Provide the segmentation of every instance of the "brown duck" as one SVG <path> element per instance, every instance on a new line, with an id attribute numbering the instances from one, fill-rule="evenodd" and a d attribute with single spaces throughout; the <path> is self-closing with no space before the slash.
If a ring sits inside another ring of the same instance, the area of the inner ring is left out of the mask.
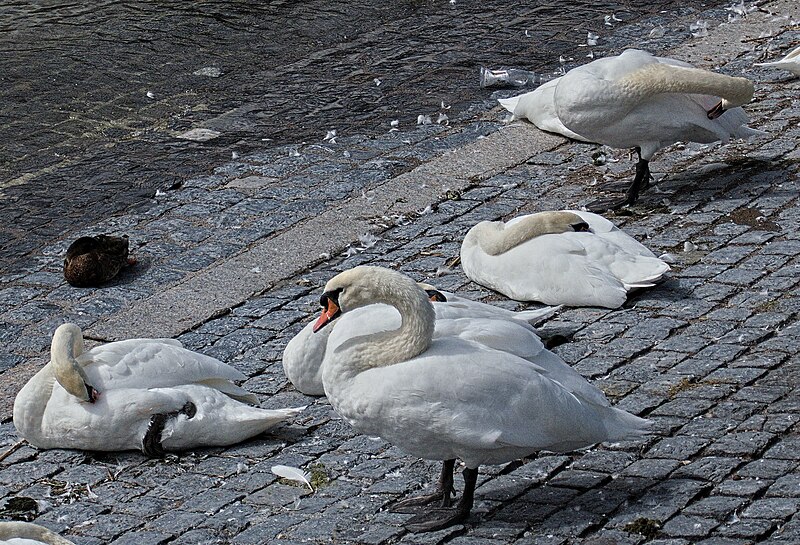
<path id="1" fill-rule="evenodd" d="M 121 237 L 106 235 L 80 237 L 68 247 L 64 263 L 64 276 L 69 284 L 76 287 L 94 287 L 110 280 L 120 271 L 123 266 L 130 265 L 136 262 L 135 258 L 129 256 L 129 241 L 127 236 Z"/>

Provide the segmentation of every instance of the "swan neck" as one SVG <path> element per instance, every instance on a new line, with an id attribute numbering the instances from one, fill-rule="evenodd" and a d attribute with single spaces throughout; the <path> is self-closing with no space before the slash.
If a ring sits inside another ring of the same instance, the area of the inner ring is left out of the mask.
<path id="1" fill-rule="evenodd" d="M 432 341 L 435 323 L 435 312 L 425 293 L 411 280 L 408 285 L 391 286 L 372 302 L 388 304 L 396 308 L 401 317 L 401 324 L 398 329 L 363 336 L 353 339 L 354 343 L 348 345 L 348 353 L 346 357 L 341 358 L 347 368 L 341 370 L 343 374 L 352 376 L 372 368 L 389 366 L 415 357 L 427 350 Z"/>
<path id="2" fill-rule="evenodd" d="M 88 379 L 77 359 L 84 351 L 83 337 L 80 329 L 72 324 L 66 324 L 56 329 L 51 346 L 51 360 L 49 364 L 56 381 L 69 393 L 74 396 L 83 399 L 87 398 L 86 387 Z"/>
<path id="3" fill-rule="evenodd" d="M 751 81 L 742 77 L 734 77 L 697 68 L 677 66 L 663 63 L 654 63 L 643 66 L 618 82 L 631 94 L 645 97 L 663 93 L 681 93 L 700 94 L 716 96 L 725 99 L 727 108 L 739 106 L 748 102 L 752 99 L 754 87 Z"/>
<path id="4" fill-rule="evenodd" d="M 500 222 L 483 222 L 476 227 L 475 233 L 482 250 L 489 255 L 499 255 L 508 251 L 515 247 L 536 237 L 548 234 L 558 234 L 574 230 L 574 225 L 584 223 L 583 219 L 576 214 L 566 211 L 534 213 L 522 218 L 510 225 Z"/>

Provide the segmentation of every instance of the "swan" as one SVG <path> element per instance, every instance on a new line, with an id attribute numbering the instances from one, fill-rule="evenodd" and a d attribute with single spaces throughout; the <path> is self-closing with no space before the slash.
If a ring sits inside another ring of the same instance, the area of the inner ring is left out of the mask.
<path id="1" fill-rule="evenodd" d="M 0 522 L 0 543 L 11 545 L 75 545 L 73 542 L 42 526 L 33 523 L 12 521 L 14 522 Z"/>
<path id="2" fill-rule="evenodd" d="M 527 358 L 455 336 L 433 337 L 436 320 L 433 305 L 413 280 L 398 272 L 375 266 L 360 266 L 337 275 L 326 284 L 321 300 L 322 312 L 314 327 L 319 330 L 341 314 L 340 322 L 331 334 L 323 366 L 324 391 L 336 412 L 360 433 L 385 439 L 413 455 L 427 459 L 444 461 L 439 488 L 435 494 L 402 502 L 398 508 L 440 501 L 441 509 L 429 509 L 406 522 L 411 531 L 432 531 L 463 521 L 470 515 L 479 465 L 505 463 L 540 450 L 569 451 L 603 441 L 624 439 L 645 433 L 647 421 L 611 406 L 601 392 L 530 336 Z M 338 332 L 355 325 L 349 318 L 356 309 L 376 303 L 394 306 L 402 318 L 397 330 L 370 333 L 357 337 L 337 339 Z M 450 508 L 455 458 L 464 461 L 464 493 L 455 508 Z"/>
<path id="3" fill-rule="evenodd" d="M 783 58 L 777 61 L 762 63 L 754 63 L 754 66 L 764 66 L 777 68 L 786 70 L 796 75 L 800 76 L 800 47 L 797 47 L 789 53 Z"/>
<path id="4" fill-rule="evenodd" d="M 498 99 L 499 104 L 511 113 L 514 119 L 526 119 L 542 130 L 559 134 L 568 138 L 585 142 L 590 141 L 567 128 L 558 117 L 555 110 L 554 95 L 557 86 L 561 78 L 556 78 L 541 85 L 532 91 L 512 97 Z"/>
<path id="5" fill-rule="evenodd" d="M 127 236 L 121 237 L 106 235 L 80 237 L 69 246 L 66 253 L 63 270 L 65 278 L 70 285 L 77 287 L 94 287 L 110 280 L 125 266 L 134 264 L 137 260 L 129 255 L 129 241 Z"/>
<path id="6" fill-rule="evenodd" d="M 524 215 L 504 223 L 500 221 L 482 221 L 470 229 L 461 245 L 461 263 L 466 276 L 475 282 L 495 290 L 515 300 L 528 301 L 535 300 L 551 305 L 618 307 L 625 302 L 629 289 L 653 286 L 671 268 L 646 248 L 602 216 L 586 211 L 564 210 Z"/>
<path id="7" fill-rule="evenodd" d="M 295 416 L 304 408 L 268 410 L 247 405 L 257 403 L 257 397 L 230 381 L 246 379 L 242 373 L 214 358 L 185 349 L 179 341 L 170 339 L 133 339 L 108 343 L 85 352 L 82 332 L 76 324 L 66 323 L 56 328 L 51 345 L 51 360 L 22 387 L 14 402 L 13 421 L 19 433 L 31 444 L 40 448 L 68 448 L 104 451 L 140 449 L 149 456 L 162 456 L 165 450 L 177 450 L 205 446 L 225 446 L 245 440 Z"/>
<path id="8" fill-rule="evenodd" d="M 282 362 L 285 375 L 297 390 L 307 395 L 316 396 L 324 395 L 322 379 L 322 365 L 330 333 L 333 329 L 333 325 L 318 333 L 313 332 L 313 320 L 288 342 L 283 353 Z M 461 297 L 449 292 L 439 290 L 428 284 L 419 284 L 433 302 L 438 324 L 441 320 L 466 319 L 459 326 L 476 334 L 480 331 L 478 322 L 468 321 L 486 318 L 493 319 L 518 320 L 524 323 L 533 323 L 546 319 L 558 311 L 560 307 L 547 307 L 540 309 L 516 312 Z M 363 334 L 363 327 L 371 327 L 377 330 L 398 328 L 400 324 L 400 315 L 389 305 L 375 305 L 375 309 L 366 310 L 359 309 L 362 325 L 342 332 L 342 335 L 354 336 Z"/>
<path id="9" fill-rule="evenodd" d="M 639 158 L 633 182 L 623 200 L 603 199 L 589 204 L 588 208 L 599 211 L 635 203 L 640 191 L 648 187 L 650 179 L 649 161 L 658 150 L 679 141 L 706 143 L 718 141 L 726 142 L 733 138 L 745 138 L 766 133 L 746 127 L 748 118 L 740 106 L 751 101 L 754 91 L 753 83 L 746 78 L 729 76 L 696 68 L 679 60 L 654 56 L 642 50 L 628 49 L 618 56 L 601 58 L 579 67 L 533 91 L 500 103 L 518 118 L 526 118 L 541 128 L 580 140 L 599 143 L 615 148 L 635 148 Z"/>

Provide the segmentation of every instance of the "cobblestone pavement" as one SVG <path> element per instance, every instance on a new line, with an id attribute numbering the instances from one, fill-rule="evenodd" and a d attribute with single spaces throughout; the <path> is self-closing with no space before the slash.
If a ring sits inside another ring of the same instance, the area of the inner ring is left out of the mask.
<path id="1" fill-rule="evenodd" d="M 677 145 L 657 155 L 651 166 L 659 184 L 645 193 L 639 205 L 614 220 L 656 252 L 672 254 L 674 269 L 665 283 L 633 296 L 621 310 L 568 309 L 543 326 L 576 330 L 572 340 L 555 350 L 621 407 L 654 420 L 654 434 L 638 441 L 599 445 L 584 452 L 559 455 L 544 453 L 508 465 L 482 467 L 473 515 L 467 524 L 431 534 L 409 535 L 400 524 L 408 517 L 385 510 L 395 501 L 434 483 L 438 464 L 409 457 L 383 441 L 354 434 L 325 401 L 301 396 L 284 379 L 279 358 L 287 341 L 314 315 L 321 286 L 335 272 L 363 263 L 392 266 L 448 290 L 510 308 L 524 307 L 471 284 L 453 262 L 465 231 L 476 222 L 545 209 L 579 206 L 592 198 L 596 180 L 629 179 L 634 164 L 624 152 L 606 150 L 610 160 L 598 167 L 591 161 L 595 146 L 570 142 L 521 124 L 503 125 L 503 115 L 488 95 L 445 125 L 433 124 L 377 136 L 347 136 L 332 143 L 296 144 L 245 154 L 158 197 L 151 206 L 110 216 L 91 224 L 90 232 L 128 232 L 141 263 L 99 291 L 69 288 L 61 278 L 61 259 L 70 237 L 49 244 L 23 267 L 0 277 L 1 386 L 12 394 L 45 360 L 55 324 L 73 320 L 100 341 L 142 334 L 173 334 L 189 347 L 223 359 L 250 376 L 243 386 L 257 393 L 266 407 L 312 404 L 294 424 L 231 448 L 199 450 L 154 461 L 134 452 L 101 454 L 22 447 L 0 463 L 0 499 L 8 517 L 15 508 L 81 544 L 314 543 L 519 544 L 741 545 L 766 542 L 787 545 L 800 542 L 800 370 L 798 366 L 798 278 L 800 239 L 796 227 L 800 178 L 800 80 L 751 64 L 784 53 L 800 43 L 799 12 L 793 1 L 773 0 L 733 22 L 722 24 L 734 12 L 717 9 L 608 27 L 610 53 L 632 44 L 734 74 L 743 73 L 757 81 L 751 125 L 771 132 L 769 136 L 723 146 Z M 279 482 L 269 468 L 278 463 L 310 468 L 329 479 L 314 492 Z M 16 441 L 8 396 L 3 400 L 0 439 L 5 446 Z M 688 25 L 707 20 L 708 36 L 692 37 Z M 36 513 L 18 499 L 36 499 Z"/>
<path id="2" fill-rule="evenodd" d="M 88 8 L 75 3 L 5 3 L 0 9 L 0 144 L 0 272 L 29 266 L 43 245 L 108 217 L 147 203 L 157 189 L 171 188 L 228 160 L 234 152 L 243 155 L 272 143 L 319 142 L 329 128 L 344 134 L 380 135 L 397 119 L 404 130 L 413 125 L 419 113 L 438 117 L 442 101 L 452 108 L 446 113 L 460 115 L 486 93 L 474 84 L 479 64 L 525 66 L 539 70 L 563 55 L 569 56 L 590 31 L 605 34 L 604 15 L 613 12 L 627 22 L 675 6 L 675 0 L 641 3 L 622 0 L 602 0 L 575 12 L 564 9 L 564 0 L 537 2 L 489 0 L 460 0 L 454 5 L 444 2 L 303 1 L 244 2 L 211 0 L 177 4 L 139 0 L 124 2 L 100 0 Z M 177 137 L 200 126 L 219 132 L 218 137 L 202 143 Z M 606 46 L 602 41 L 595 50 L 602 52 Z"/>

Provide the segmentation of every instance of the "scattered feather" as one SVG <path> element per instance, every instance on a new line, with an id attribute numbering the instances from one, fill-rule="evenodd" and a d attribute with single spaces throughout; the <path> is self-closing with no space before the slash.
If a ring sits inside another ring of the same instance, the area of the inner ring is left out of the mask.
<path id="1" fill-rule="evenodd" d="M 380 86 L 382 83 L 382 81 L 378 78 L 377 77 L 373 79 L 373 83 L 374 82 L 376 86 Z"/>
<path id="2" fill-rule="evenodd" d="M 360 249 L 365 250 L 373 246 L 381 239 L 373 234 L 369 233 L 364 234 L 359 236 L 359 241 L 363 247 Z"/>
<path id="3" fill-rule="evenodd" d="M 220 68 L 214 67 L 204 67 L 193 72 L 193 75 L 199 76 L 214 77 L 214 78 L 219 77 L 223 74 Z"/>
<path id="4" fill-rule="evenodd" d="M 417 124 L 420 125 L 427 125 L 432 124 L 431 116 L 427 115 L 421 114 L 417 116 Z"/>
<path id="5" fill-rule="evenodd" d="M 301 155 L 299 151 L 295 148 L 291 148 L 288 153 L 288 156 L 291 157 L 298 157 Z"/>
<path id="6" fill-rule="evenodd" d="M 599 35 L 595 34 L 590 31 L 587 34 L 587 45 L 590 46 L 596 46 L 599 38 Z"/>
<path id="7" fill-rule="evenodd" d="M 390 126 L 393 127 L 398 127 L 399 125 L 399 120 L 395 119 L 390 122 Z"/>
<path id="8" fill-rule="evenodd" d="M 147 97 L 151 99 L 153 99 L 155 98 L 155 94 L 153 92 L 149 91 L 146 94 Z"/>
<path id="9" fill-rule="evenodd" d="M 703 20 L 699 20 L 694 23 L 690 24 L 689 29 L 693 37 L 698 38 L 704 37 L 708 36 L 708 22 Z"/>
<path id="10" fill-rule="evenodd" d="M 231 156 L 232 159 L 238 159 L 240 156 L 238 152 L 234 151 L 232 151 Z"/>
<path id="11" fill-rule="evenodd" d="M 196 128 L 177 135 L 177 138 L 201 142 L 207 141 L 218 137 L 222 134 L 217 131 L 205 128 Z"/>
<path id="12" fill-rule="evenodd" d="M 310 482 L 311 474 L 303 471 L 301 469 L 284 465 L 276 465 L 271 467 L 272 473 L 278 476 L 291 481 L 302 483 L 308 486 L 310 490 L 314 490 Z"/>
<path id="13" fill-rule="evenodd" d="M 446 113 L 440 112 L 436 121 L 438 124 L 442 124 L 449 125 L 449 119 Z"/>
<path id="14" fill-rule="evenodd" d="M 336 138 L 337 132 L 334 128 L 333 130 L 329 130 L 327 131 L 325 136 L 322 141 L 327 141 L 332 144 L 336 144 Z"/>

